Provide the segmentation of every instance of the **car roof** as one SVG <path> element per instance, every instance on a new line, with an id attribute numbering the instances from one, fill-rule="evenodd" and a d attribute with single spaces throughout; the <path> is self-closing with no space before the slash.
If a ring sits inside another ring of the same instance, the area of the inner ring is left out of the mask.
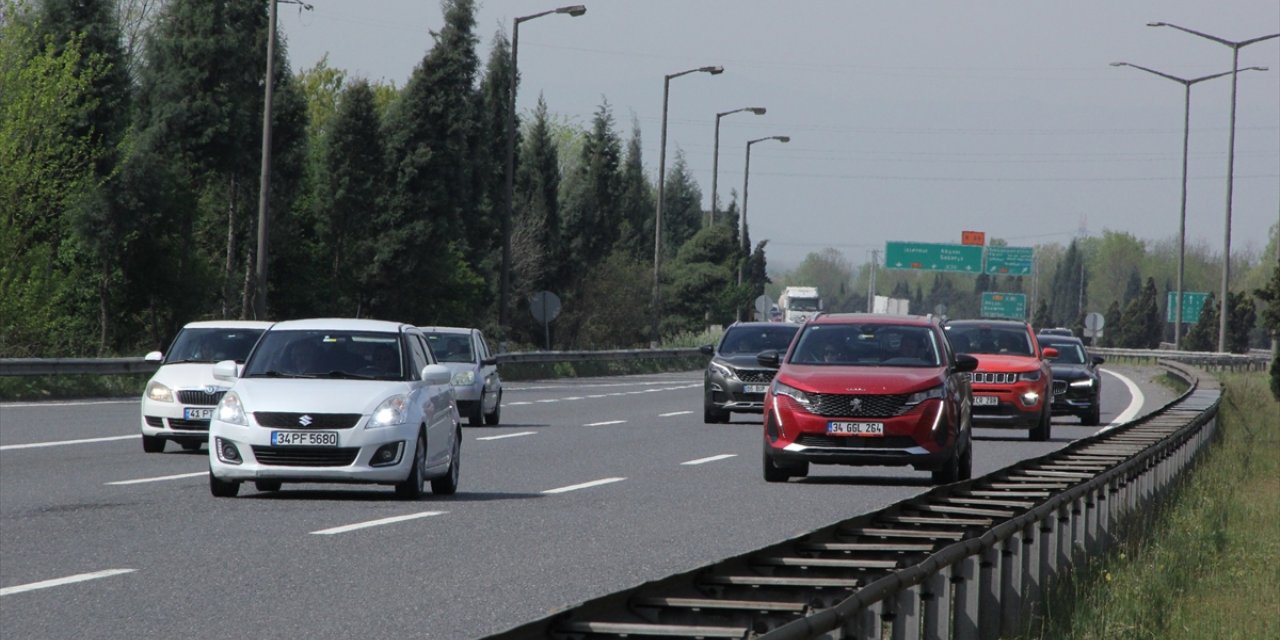
<path id="1" fill-rule="evenodd" d="M 1039 334 L 1037 337 L 1040 342 L 1045 344 L 1058 343 L 1070 343 L 1084 345 L 1083 340 L 1079 337 L 1056 334 Z"/>
<path id="2" fill-rule="evenodd" d="M 413 327 L 399 322 L 370 319 L 338 318 L 313 318 L 278 322 L 271 327 L 271 331 L 284 330 L 324 330 L 349 331 L 393 332 L 398 333 L 403 329 Z"/>
<path id="3" fill-rule="evenodd" d="M 963 319 L 961 320 L 951 320 L 947 322 L 947 326 L 995 326 L 1027 328 L 1029 324 L 1025 321 L 1005 319 Z"/>
<path id="4" fill-rule="evenodd" d="M 795 323 L 756 321 L 745 321 L 743 322 L 735 322 L 725 329 L 742 328 L 779 327 L 786 328 L 797 328 L 800 326 Z"/>
<path id="5" fill-rule="evenodd" d="M 183 328 L 244 328 L 265 329 L 272 326 L 273 322 L 265 321 L 235 320 L 209 320 L 205 321 L 195 321 L 185 324 Z"/>
<path id="6" fill-rule="evenodd" d="M 444 326 L 420 326 L 419 329 L 426 332 L 449 333 L 466 334 L 477 330 L 473 328 L 458 327 Z"/>
<path id="7" fill-rule="evenodd" d="M 916 315 L 901 315 L 858 313 L 838 313 L 834 314 L 821 314 L 809 321 L 814 324 L 886 324 L 929 327 L 934 325 L 936 321 L 935 317 Z"/>

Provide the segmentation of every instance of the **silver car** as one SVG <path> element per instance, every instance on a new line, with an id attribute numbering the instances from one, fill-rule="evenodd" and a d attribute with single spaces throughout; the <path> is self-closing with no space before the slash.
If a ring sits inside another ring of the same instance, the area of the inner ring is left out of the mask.
<path id="1" fill-rule="evenodd" d="M 470 425 L 486 424 L 491 426 L 499 424 L 502 393 L 502 384 L 497 367 L 497 361 L 480 330 L 471 328 L 435 326 L 431 327 L 420 327 L 437 359 L 453 373 L 452 383 L 456 396 L 459 414 L 468 418 Z"/>

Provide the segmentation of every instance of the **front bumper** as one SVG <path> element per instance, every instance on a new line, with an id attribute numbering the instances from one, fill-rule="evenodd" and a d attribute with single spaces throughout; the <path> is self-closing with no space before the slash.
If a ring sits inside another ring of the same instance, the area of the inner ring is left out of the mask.
<path id="1" fill-rule="evenodd" d="M 280 447 L 271 445 L 271 432 L 276 431 L 303 431 L 235 425 L 215 420 L 211 423 L 209 435 L 209 457 L 211 474 L 222 480 L 245 481 L 266 479 L 293 482 L 371 483 L 389 484 L 402 481 L 408 477 L 413 461 L 418 432 L 417 425 L 407 424 L 371 429 L 363 428 L 363 422 L 349 429 L 322 429 L 338 433 L 338 447 Z M 401 442 L 398 459 L 393 465 L 371 466 L 370 461 L 377 450 L 385 444 Z M 221 460 L 219 441 L 231 442 L 237 449 L 243 461 L 237 465 Z"/>
<path id="2" fill-rule="evenodd" d="M 952 434 L 955 428 L 947 423 L 943 402 L 931 399 L 900 416 L 881 418 L 862 417 L 842 418 L 815 415 L 802 410 L 770 408 L 765 419 L 765 438 L 768 454 L 780 465 L 805 462 L 819 464 L 865 466 L 910 466 L 922 470 L 933 470 L 947 463 L 952 456 L 956 440 Z M 884 434 L 880 436 L 827 435 L 827 424 L 833 421 L 880 422 L 884 423 Z"/>
<path id="3" fill-rule="evenodd" d="M 744 381 L 740 379 L 731 379 L 717 375 L 706 379 L 704 392 L 707 397 L 707 404 L 722 411 L 759 413 L 763 411 L 766 392 L 771 379 L 764 379 Z"/>
<path id="4" fill-rule="evenodd" d="M 1029 429 L 1039 426 L 1045 403 L 1045 389 L 1025 384 L 1009 386 L 992 386 L 973 384 L 972 393 L 975 400 L 972 406 L 971 418 L 975 426 L 1002 428 Z M 999 404 L 979 406 L 976 400 L 979 396 L 995 396 Z M 1028 392 L 1034 392 L 1038 395 L 1036 401 L 1028 406 L 1021 398 Z"/>
<path id="5" fill-rule="evenodd" d="M 1086 413 L 1093 409 L 1099 402 L 1099 393 L 1095 391 L 1093 387 L 1081 388 L 1055 384 L 1055 387 L 1066 387 L 1062 392 L 1058 393 L 1056 388 L 1051 408 L 1055 415 L 1066 415 Z"/>
<path id="6" fill-rule="evenodd" d="M 210 425 L 210 420 L 184 418 L 186 409 L 213 410 L 213 406 L 186 405 L 174 402 L 159 402 L 144 398 L 141 406 L 140 429 L 143 436 L 156 437 L 178 441 L 203 441 L 207 439 Z"/>

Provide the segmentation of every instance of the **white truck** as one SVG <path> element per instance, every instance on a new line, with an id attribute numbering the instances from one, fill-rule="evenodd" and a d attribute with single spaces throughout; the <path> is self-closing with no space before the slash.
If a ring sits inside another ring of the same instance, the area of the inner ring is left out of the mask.
<path id="1" fill-rule="evenodd" d="M 778 306 L 781 311 L 782 321 L 793 323 L 803 323 L 822 310 L 822 300 L 816 287 L 785 287 L 778 300 Z"/>

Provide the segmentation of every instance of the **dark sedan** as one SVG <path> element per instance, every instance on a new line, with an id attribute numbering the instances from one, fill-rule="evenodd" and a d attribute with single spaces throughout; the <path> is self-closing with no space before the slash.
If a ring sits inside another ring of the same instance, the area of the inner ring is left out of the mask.
<path id="1" fill-rule="evenodd" d="M 1076 415 L 1084 425 L 1097 426 L 1100 422 L 1101 377 L 1098 366 L 1106 361 L 1102 356 L 1090 355 L 1079 338 L 1042 334 L 1038 336 L 1042 345 L 1054 347 L 1058 352 L 1057 356 L 1049 359 L 1053 381 L 1053 396 L 1052 411 L 1054 415 Z"/>

